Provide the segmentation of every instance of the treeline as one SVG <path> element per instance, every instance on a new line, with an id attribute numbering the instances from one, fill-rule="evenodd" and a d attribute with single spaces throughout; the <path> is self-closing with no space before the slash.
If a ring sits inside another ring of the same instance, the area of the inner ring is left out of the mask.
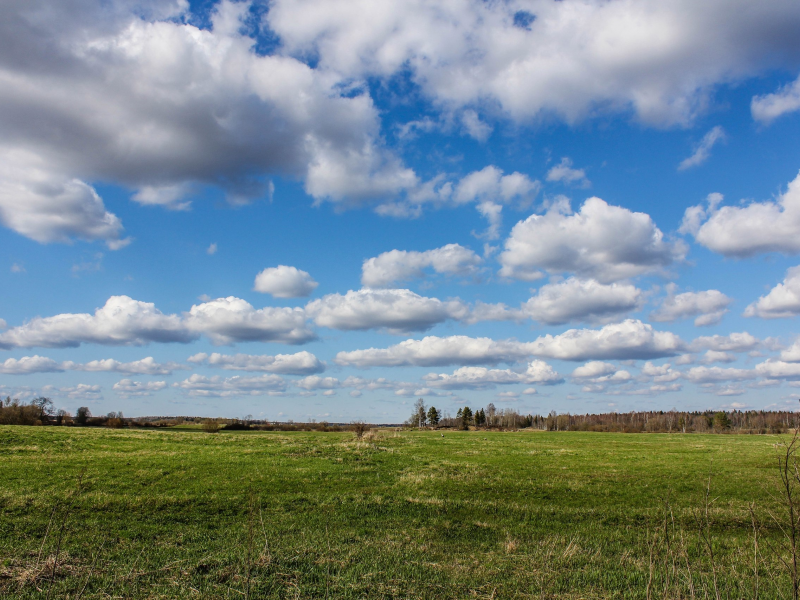
<path id="1" fill-rule="evenodd" d="M 484 408 L 474 410 L 468 406 L 459 408 L 454 417 L 432 406 L 426 407 L 421 397 L 415 404 L 414 411 L 405 424 L 409 427 L 452 428 L 463 430 L 474 428 L 509 430 L 529 428 L 546 431 L 581 431 L 639 433 L 649 432 L 656 433 L 783 433 L 800 426 L 800 418 L 797 413 L 786 411 L 649 411 L 621 413 L 577 414 L 551 412 L 546 416 L 520 413 L 513 409 L 497 409 L 492 402 Z"/>

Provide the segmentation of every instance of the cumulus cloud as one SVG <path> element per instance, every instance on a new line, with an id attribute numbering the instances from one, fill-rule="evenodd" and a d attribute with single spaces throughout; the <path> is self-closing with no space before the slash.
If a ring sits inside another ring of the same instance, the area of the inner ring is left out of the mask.
<path id="1" fill-rule="evenodd" d="M 678 379 L 682 376 L 681 372 L 671 368 L 671 364 L 667 363 L 662 365 L 657 366 L 648 360 L 641 370 L 641 375 L 647 378 L 652 378 L 653 383 L 666 383 L 674 381 Z"/>
<path id="2" fill-rule="evenodd" d="M 525 27 L 518 26 L 519 4 L 458 0 L 446 4 L 417 0 L 411 2 L 353 3 L 345 0 L 275 1 L 266 19 L 280 37 L 287 53 L 318 56 L 320 68 L 357 78 L 369 76 L 386 77 L 405 70 L 429 98 L 446 107 L 457 107 L 490 101 L 513 119 L 528 120 L 541 115 L 554 115 L 570 122 L 604 111 L 631 111 L 642 121 L 658 125 L 685 124 L 706 106 L 713 86 L 748 76 L 772 65 L 782 65 L 782 58 L 798 46 L 795 33 L 800 25 L 800 9 L 791 2 L 762 3 L 710 1 L 688 9 L 678 0 L 634 2 L 535 3 L 535 19 Z"/>
<path id="3" fill-rule="evenodd" d="M 708 349 L 711 350 L 729 352 L 746 352 L 754 350 L 761 346 L 762 341 L 747 332 L 735 332 L 725 336 L 719 335 L 698 337 L 690 344 L 690 348 L 695 351 Z"/>
<path id="4" fill-rule="evenodd" d="M 649 359 L 676 355 L 684 348 L 684 344 L 675 333 L 655 331 L 652 326 L 633 319 L 629 319 L 620 323 L 607 325 L 598 330 L 586 329 L 571 329 L 559 335 L 554 336 L 549 334 L 541 337 L 527 345 L 533 355 L 570 361 L 616 359 Z"/>
<path id="5" fill-rule="evenodd" d="M 103 398 L 102 393 L 102 389 L 100 385 L 84 384 L 81 383 L 74 386 L 58 387 L 47 385 L 42 387 L 42 393 L 49 396 L 51 395 L 65 397 L 74 400 L 98 400 Z"/>
<path id="6" fill-rule="evenodd" d="M 800 314 L 800 266 L 789 269 L 783 281 L 775 286 L 769 293 L 761 297 L 756 301 L 747 306 L 743 315 L 747 317 L 776 318 L 788 318 Z"/>
<path id="7" fill-rule="evenodd" d="M 267 293 L 278 298 L 288 298 L 307 297 L 317 288 L 318 284 L 306 271 L 299 270 L 292 266 L 279 265 L 278 267 L 265 269 L 258 274 L 255 279 L 254 290 L 263 293 Z"/>
<path id="8" fill-rule="evenodd" d="M 607 322 L 616 319 L 625 314 L 640 308 L 643 302 L 643 292 L 630 283 L 614 283 L 607 285 L 591 279 L 587 280 L 571 277 L 562 282 L 546 284 L 540 288 L 534 296 L 522 305 L 521 312 L 533 320 L 550 325 L 579 321 L 598 322 Z"/>
<path id="9" fill-rule="evenodd" d="M 800 362 L 800 340 L 796 340 L 791 346 L 781 351 L 780 358 L 781 361 L 790 362 Z"/>
<path id="10" fill-rule="evenodd" d="M 716 362 L 729 363 L 734 362 L 738 359 L 735 355 L 729 352 L 725 352 L 712 350 L 707 350 L 699 361 L 705 364 L 711 364 Z"/>
<path id="11" fill-rule="evenodd" d="M 321 377 L 313 374 L 295 382 L 296 386 L 308 391 L 325 390 L 330 390 L 338 388 L 342 385 L 337 378 L 331 377 Z"/>
<path id="12" fill-rule="evenodd" d="M 800 174 L 789 184 L 787 190 L 774 201 L 751 202 L 741 206 L 719 206 L 723 196 L 717 193 L 709 195 L 707 205 L 698 205 L 686 209 L 680 232 L 692 234 L 697 243 L 726 256 L 742 258 L 769 252 L 792 254 L 800 253 Z"/>
<path id="13" fill-rule="evenodd" d="M 64 371 L 68 366 L 63 363 L 59 363 L 49 358 L 36 355 L 32 356 L 25 356 L 19 359 L 10 358 L 0 363 L 0 373 L 8 375 L 21 375 L 33 373 L 56 372 Z"/>
<path id="14" fill-rule="evenodd" d="M 800 379 L 800 365 L 796 362 L 790 362 L 782 360 L 777 360 L 771 359 L 759 364 L 755 366 L 755 372 L 759 375 L 768 379 L 773 380 L 777 379 L 794 380 Z"/>
<path id="15" fill-rule="evenodd" d="M 102 240 L 113 248 L 124 244 L 120 219 L 107 210 L 90 181 L 112 182 L 135 190 L 132 200 L 147 205 L 187 209 L 191 190 L 199 184 L 222 187 L 232 203 L 238 204 L 270 193 L 269 175 L 278 174 L 303 179 L 307 192 L 317 200 L 349 204 L 390 197 L 418 184 L 418 178 L 381 142 L 379 114 L 367 92 L 291 57 L 256 53 L 254 40 L 246 35 L 249 4 L 224 1 L 215 6 L 209 29 L 196 28 L 186 2 L 162 3 L 166 10 L 150 11 L 142 1 L 106 3 L 101 11 L 91 2 L 66 2 L 56 5 L 45 0 L 11 0 L 0 7 L 0 83 L 0 127 L 4 132 L 0 155 L 0 219 L 7 226 L 37 241 Z"/>
<path id="16" fill-rule="evenodd" d="M 519 372 L 508 369 L 503 370 L 472 366 L 462 367 L 450 374 L 440 374 L 432 373 L 422 377 L 428 386 L 445 389 L 481 389 L 492 388 L 497 385 L 518 384 L 535 384 L 552 385 L 564 382 L 562 377 L 548 364 L 540 360 L 533 360 L 527 367 L 525 371 Z"/>
<path id="17" fill-rule="evenodd" d="M 584 169 L 576 169 L 572 168 L 573 164 L 572 160 L 567 157 L 562 157 L 561 162 L 553 167 L 548 171 L 546 179 L 551 182 L 562 182 L 568 184 L 573 184 L 584 188 L 589 187 L 592 183 L 587 179 Z"/>
<path id="18" fill-rule="evenodd" d="M 719 142 L 725 140 L 726 136 L 724 129 L 720 126 L 714 126 L 703 138 L 696 146 L 692 155 L 683 160 L 678 166 L 678 170 L 682 171 L 702 164 L 710 157 L 712 148 Z"/>
<path id="19" fill-rule="evenodd" d="M 76 364 L 71 366 L 71 368 L 78 371 L 97 372 L 114 372 L 126 374 L 153 375 L 171 375 L 174 370 L 183 369 L 188 368 L 175 362 L 161 363 L 157 363 L 153 357 L 147 357 L 137 361 L 125 363 L 112 359 L 95 360 L 84 364 Z"/>
<path id="20" fill-rule="evenodd" d="M 683 373 L 683 377 L 692 382 L 699 384 L 714 383 L 732 381 L 741 381 L 750 379 L 754 379 L 757 375 L 756 371 L 746 369 L 700 366 L 702 367 L 693 367 Z"/>
<path id="21" fill-rule="evenodd" d="M 235 376 L 228 378 L 217 376 L 210 377 L 194 374 L 173 386 L 191 396 L 206 397 L 229 397 L 267 395 L 279 395 L 283 393 L 286 387 L 285 380 L 278 375 L 268 374 L 252 377 Z"/>
<path id="22" fill-rule="evenodd" d="M 325 365 L 312 353 L 304 351 L 293 354 L 279 354 L 274 356 L 266 355 L 252 355 L 244 354 L 228 355 L 217 353 L 199 353 L 189 357 L 188 361 L 195 364 L 202 364 L 227 370 L 233 370 L 267 372 L 279 374 L 298 375 L 307 375 L 319 373 L 325 370 Z"/>
<path id="23" fill-rule="evenodd" d="M 611 374 L 617 371 L 617 367 L 613 364 L 601 361 L 590 361 L 583 365 L 574 369 L 571 375 L 573 378 L 584 379 L 591 379 Z"/>
<path id="24" fill-rule="evenodd" d="M 458 299 L 444 301 L 434 298 L 423 297 L 409 290 L 401 289 L 378 290 L 366 288 L 358 291 L 348 291 L 345 295 L 331 294 L 309 303 L 305 310 L 317 325 L 342 330 L 361 330 L 381 328 L 398 333 L 424 330 L 449 319 L 466 319 L 469 313 L 467 306 Z"/>
<path id="25" fill-rule="evenodd" d="M 718 323 L 727 311 L 732 300 L 724 294 L 717 290 L 709 290 L 698 292 L 689 292 L 674 294 L 675 289 L 672 285 L 668 290 L 668 296 L 664 299 L 659 308 L 650 315 L 651 319 L 658 322 L 669 322 L 685 318 L 696 317 L 693 323 L 697 326 L 706 326 Z"/>
<path id="26" fill-rule="evenodd" d="M 485 142 L 489 137 L 493 131 L 493 127 L 487 123 L 481 120 L 477 112 L 471 109 L 463 111 L 461 119 L 464 129 L 469 136 L 480 142 Z"/>
<path id="27" fill-rule="evenodd" d="M 754 97 L 751 102 L 751 112 L 754 119 L 763 123 L 770 123 L 775 119 L 783 115 L 800 110 L 800 76 L 795 81 L 782 87 L 777 91 L 773 93 Z"/>
<path id="28" fill-rule="evenodd" d="M 578 213 L 573 214 L 567 200 L 556 201 L 544 215 L 533 215 L 515 225 L 505 243 L 505 248 L 499 259 L 502 265 L 500 275 L 530 281 L 543 277 L 545 271 L 553 274 L 570 273 L 608 283 L 650 272 L 657 272 L 684 258 L 686 251 L 684 243 L 667 241 L 648 214 L 632 212 L 622 207 L 611 206 L 599 198 L 594 197 L 587 199 Z"/>
<path id="29" fill-rule="evenodd" d="M 133 397 L 152 396 L 154 392 L 160 391 L 166 388 L 167 384 L 163 381 L 147 382 L 146 383 L 130 380 L 132 379 L 123 379 L 113 385 L 113 388 L 120 397 Z"/>
<path id="30" fill-rule="evenodd" d="M 513 340 L 504 340 L 496 341 L 489 338 L 474 338 L 466 336 L 452 336 L 446 337 L 428 336 L 420 340 L 409 339 L 385 349 L 371 349 L 338 352 L 333 362 L 343 366 L 367 367 L 380 366 L 442 366 L 458 364 L 465 365 L 495 364 L 503 362 L 514 363 L 532 356 L 526 344 Z"/>
<path id="31" fill-rule="evenodd" d="M 165 315 L 151 303 L 137 301 L 127 296 L 111 296 L 103 307 L 96 309 L 94 313 L 61 314 L 51 317 L 37 317 L 20 326 L 11 328 L 0 334 L 0 348 L 27 347 L 76 347 L 83 343 L 107 345 L 141 345 L 153 342 L 165 343 L 172 342 L 187 343 L 204 334 L 215 343 L 228 344 L 240 341 L 275 341 L 294 344 L 308 342 L 316 336 L 308 327 L 303 310 L 298 308 L 271 308 L 255 309 L 245 301 L 234 297 L 222 298 L 194 306 L 182 315 Z"/>
<path id="32" fill-rule="evenodd" d="M 389 287 L 396 283 L 423 277 L 425 268 L 431 268 L 435 273 L 449 275 L 467 276 L 476 273 L 483 260 L 475 252 L 458 244 L 449 244 L 442 247 L 422 252 L 393 250 L 365 260 L 362 266 L 362 272 L 361 283 L 366 287 L 378 288 Z"/>

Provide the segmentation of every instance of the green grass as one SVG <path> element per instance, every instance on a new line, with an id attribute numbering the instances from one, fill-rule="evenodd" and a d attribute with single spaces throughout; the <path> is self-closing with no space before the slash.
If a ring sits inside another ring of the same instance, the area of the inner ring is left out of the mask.
<path id="1" fill-rule="evenodd" d="M 753 537 L 748 505 L 754 501 L 763 515 L 776 481 L 775 436 L 618 434 L 592 433 L 380 432 L 371 439 L 356 441 L 350 433 L 223 432 L 213 435 L 191 430 L 157 431 L 0 427 L 0 596 L 8 598 L 543 598 L 646 598 L 649 585 L 652 597 L 690 597 L 692 585 L 698 598 L 713 597 L 713 571 L 723 598 L 753 598 Z M 714 564 L 702 548 L 694 516 L 711 472 Z M 764 555 L 759 574 L 760 598 L 778 597 L 776 588 L 789 589 L 788 580 L 762 539 Z M 775 529 L 763 534 L 778 541 Z"/>

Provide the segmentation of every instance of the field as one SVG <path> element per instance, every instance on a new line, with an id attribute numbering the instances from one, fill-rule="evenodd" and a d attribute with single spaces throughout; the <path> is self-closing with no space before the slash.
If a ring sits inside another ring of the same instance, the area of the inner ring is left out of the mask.
<path id="1" fill-rule="evenodd" d="M 775 447 L 787 436 L 503 432 L 425 432 L 381 430 L 357 441 L 351 433 L 222 432 L 214 435 L 192 430 L 120 430 L 42 427 L 0 427 L 0 594 L 5 598 L 686 598 L 791 598 L 791 582 L 778 560 L 778 529 L 766 527 L 778 478 Z M 752 502 L 765 525 L 755 539 L 749 507 Z M 705 495 L 711 473 L 708 512 Z"/>

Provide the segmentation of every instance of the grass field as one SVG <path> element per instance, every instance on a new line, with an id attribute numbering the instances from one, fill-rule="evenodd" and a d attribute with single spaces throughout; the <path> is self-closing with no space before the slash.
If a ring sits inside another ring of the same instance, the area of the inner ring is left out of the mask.
<path id="1" fill-rule="evenodd" d="M 761 516 L 772 503 L 769 493 L 776 489 L 776 436 L 516 432 L 379 432 L 360 442 L 349 433 L 203 432 L 188 430 L 152 431 L 41 427 L 0 427 L 0 594 L 3 598 L 668 598 L 715 598 L 714 577 L 721 598 L 753 598 L 757 585 L 758 598 L 791 597 L 789 580 L 767 542 L 779 542 L 775 528 L 761 532 L 758 563 L 754 563 L 754 537 L 748 506 L 754 501 Z M 709 472 L 711 476 L 710 529 L 702 516 Z M 713 561 L 699 532 L 710 534 Z"/>

